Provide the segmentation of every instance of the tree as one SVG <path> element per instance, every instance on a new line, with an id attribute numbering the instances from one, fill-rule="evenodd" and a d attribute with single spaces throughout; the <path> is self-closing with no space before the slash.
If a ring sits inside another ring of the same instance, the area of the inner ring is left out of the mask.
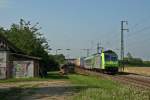
<path id="1" fill-rule="evenodd" d="M 128 56 L 124 58 L 124 64 L 128 65 L 139 66 L 143 65 L 143 60 L 140 58 L 136 58 L 131 55 L 132 54 L 128 52 L 127 55 Z"/>
<path id="2" fill-rule="evenodd" d="M 22 50 L 22 51 L 28 55 L 34 56 L 42 58 L 42 61 L 41 59 L 40 64 L 41 72 L 45 73 L 50 70 L 52 69 L 57 70 L 59 69 L 59 64 L 61 63 L 65 63 L 65 56 L 61 54 L 59 55 L 48 55 L 48 50 L 50 49 L 47 41 L 45 37 L 38 31 L 42 28 L 37 26 L 40 24 L 38 23 L 34 24 L 36 25 L 31 25 L 31 23 L 32 22 L 28 21 L 27 22 L 22 19 L 21 18 L 19 24 L 12 24 L 10 28 L 5 30 L 5 29 L 1 27 L 0 29 L 0 33 L 2 34 L 11 42 L 18 48 Z"/>
<path id="3" fill-rule="evenodd" d="M 55 55 L 49 55 L 50 65 L 50 66 L 49 70 L 52 71 L 50 70 L 54 71 L 59 70 L 59 63 L 55 57 Z"/>
<path id="4" fill-rule="evenodd" d="M 50 64 L 49 57 L 48 52 L 47 52 L 49 48 L 49 47 L 48 43 L 46 39 L 39 31 L 40 27 L 38 29 L 38 23 L 36 23 L 36 24 L 32 26 L 29 20 L 28 22 L 27 22 L 22 19 L 20 19 L 20 23 L 18 24 L 12 24 L 10 29 L 4 30 L 4 28 L 0 28 L 0 30 L 1 34 L 2 34 L 11 42 L 17 47 L 23 51 L 25 53 L 32 56 L 40 57 L 42 58 L 41 63 L 40 63 L 42 67 L 40 67 L 44 70 L 47 70 L 48 68 L 49 62 Z"/>
<path id="5" fill-rule="evenodd" d="M 43 37 L 41 33 L 37 31 L 41 28 L 37 28 L 37 26 L 36 28 L 37 24 L 33 26 L 32 27 L 29 21 L 27 23 L 22 19 L 21 18 L 19 26 L 18 24 L 12 24 L 10 29 L 5 32 L 7 34 L 4 34 L 10 41 L 23 51 L 27 53 L 29 55 L 37 56 L 41 57 L 41 54 L 39 53 L 46 53 L 45 49 L 46 50 L 47 50 L 49 46 L 48 47 L 48 43 L 45 38 L 46 37 Z"/>
<path id="6" fill-rule="evenodd" d="M 60 55 L 54 55 L 54 57 L 59 64 L 63 64 L 66 63 L 65 60 L 66 62 L 65 57 L 63 54 L 58 54 Z"/>
<path id="7" fill-rule="evenodd" d="M 132 59 L 133 58 L 130 52 L 127 53 L 127 58 L 130 59 Z"/>

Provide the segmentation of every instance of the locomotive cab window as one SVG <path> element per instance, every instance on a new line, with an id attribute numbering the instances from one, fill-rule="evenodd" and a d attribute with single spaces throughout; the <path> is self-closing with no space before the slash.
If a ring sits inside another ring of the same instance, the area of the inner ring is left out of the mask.
<path id="1" fill-rule="evenodd" d="M 105 54 L 105 61 L 117 61 L 117 56 L 109 54 Z"/>
<path id="2" fill-rule="evenodd" d="M 116 56 L 112 56 L 111 59 L 113 61 L 117 61 L 117 57 Z"/>
<path id="3" fill-rule="evenodd" d="M 111 56 L 109 55 L 105 55 L 105 61 L 110 61 L 111 60 Z"/>

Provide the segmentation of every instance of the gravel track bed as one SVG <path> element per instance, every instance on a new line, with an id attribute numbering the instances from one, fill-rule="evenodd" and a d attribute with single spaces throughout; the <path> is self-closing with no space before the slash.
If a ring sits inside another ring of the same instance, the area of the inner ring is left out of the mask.
<path id="1" fill-rule="evenodd" d="M 120 83 L 131 85 L 138 87 L 142 89 L 150 89 L 150 77 L 141 75 L 129 74 L 125 74 L 121 75 L 123 74 L 111 75 L 105 74 L 98 72 L 84 69 L 80 68 L 76 68 L 76 73 L 87 75 L 92 75 L 99 76 L 105 78 L 111 79 L 116 81 Z"/>

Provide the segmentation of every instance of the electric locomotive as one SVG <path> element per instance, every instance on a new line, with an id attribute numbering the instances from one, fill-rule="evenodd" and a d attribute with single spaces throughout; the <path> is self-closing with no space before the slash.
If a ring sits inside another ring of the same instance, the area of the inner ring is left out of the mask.
<path id="1" fill-rule="evenodd" d="M 96 69 L 100 70 L 104 72 L 111 73 L 117 73 L 118 71 L 119 64 L 118 60 L 118 56 L 117 55 L 114 51 L 110 50 L 105 50 L 107 51 L 102 50 L 101 53 L 94 54 L 91 56 L 84 58 L 83 63 L 84 63 L 83 67 L 86 69 Z"/>

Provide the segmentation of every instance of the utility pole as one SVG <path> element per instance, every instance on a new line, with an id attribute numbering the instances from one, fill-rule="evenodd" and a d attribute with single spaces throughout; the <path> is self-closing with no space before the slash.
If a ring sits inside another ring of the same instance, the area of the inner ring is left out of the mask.
<path id="1" fill-rule="evenodd" d="M 91 49 L 80 49 L 86 51 L 87 53 L 87 58 L 89 56 L 90 50 Z"/>
<path id="2" fill-rule="evenodd" d="M 97 54 L 103 53 L 102 52 L 104 48 L 101 46 L 100 45 L 102 44 L 98 42 L 97 45 Z"/>
<path id="3" fill-rule="evenodd" d="M 123 62 L 122 66 L 124 71 L 124 33 L 123 35 L 124 31 L 129 31 L 129 30 L 124 28 L 124 23 L 127 24 L 128 24 L 128 21 L 121 21 L 121 61 Z"/>
<path id="4" fill-rule="evenodd" d="M 100 52 L 100 47 L 101 49 L 100 44 L 98 41 L 97 46 L 97 54 L 101 53 Z"/>

